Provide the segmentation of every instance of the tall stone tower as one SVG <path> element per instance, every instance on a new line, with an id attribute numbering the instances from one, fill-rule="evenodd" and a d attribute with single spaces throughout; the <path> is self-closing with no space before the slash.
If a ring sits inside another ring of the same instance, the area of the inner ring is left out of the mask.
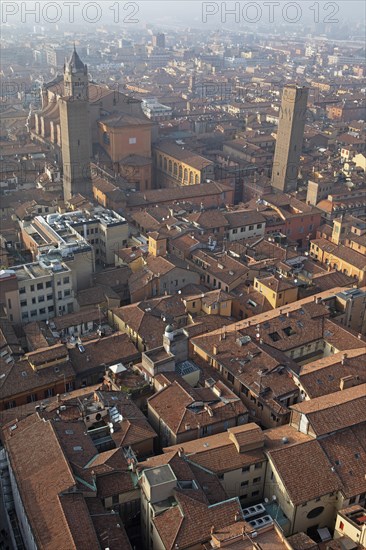
<path id="1" fill-rule="evenodd" d="M 61 141 L 63 164 L 63 181 L 64 199 L 67 200 L 79 193 L 84 196 L 90 196 L 92 192 L 91 179 L 90 159 L 92 154 L 92 147 L 89 106 L 88 87 L 88 77 L 87 66 L 82 63 L 74 47 L 74 50 L 69 60 L 64 63 L 64 95 L 59 101 L 60 122 L 61 130 Z"/>
<path id="2" fill-rule="evenodd" d="M 297 186 L 297 179 L 299 168 L 299 164 L 302 147 L 308 94 L 308 88 L 294 85 L 289 85 L 284 88 L 282 98 L 281 106 L 272 174 L 272 186 L 284 192 L 296 190 Z"/>

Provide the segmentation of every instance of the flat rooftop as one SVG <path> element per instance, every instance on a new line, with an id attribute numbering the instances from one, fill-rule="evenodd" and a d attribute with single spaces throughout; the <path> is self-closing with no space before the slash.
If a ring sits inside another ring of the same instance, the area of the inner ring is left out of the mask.
<path id="1" fill-rule="evenodd" d="M 150 486 L 154 486 L 162 484 L 176 481 L 177 479 L 172 470 L 169 464 L 166 464 L 161 466 L 149 469 L 144 469 L 144 474 Z"/>

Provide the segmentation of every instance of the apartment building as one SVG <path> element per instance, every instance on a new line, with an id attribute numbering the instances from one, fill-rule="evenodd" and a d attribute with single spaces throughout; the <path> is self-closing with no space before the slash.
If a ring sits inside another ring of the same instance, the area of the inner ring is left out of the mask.
<path id="1" fill-rule="evenodd" d="M 263 237 L 265 233 L 266 221 L 264 217 L 260 212 L 254 211 L 242 211 L 238 210 L 224 214 L 230 226 L 226 228 L 226 237 L 230 242 L 242 239 L 248 239 L 254 237 Z"/>
<path id="2" fill-rule="evenodd" d="M 180 451 L 188 463 L 204 469 L 217 476 L 229 498 L 238 497 L 242 507 L 248 506 L 252 503 L 263 499 L 263 495 L 265 476 L 265 469 L 267 460 L 264 451 L 264 433 L 256 423 L 251 423 L 240 426 L 232 427 L 222 433 L 194 439 L 181 444 L 163 448 L 165 454 Z"/>
<path id="3" fill-rule="evenodd" d="M 364 472 L 366 457 L 362 434 L 365 428 L 365 384 L 355 387 L 345 389 L 331 394 L 293 405 L 290 424 L 297 432 L 309 437 L 291 446 L 284 440 L 281 445 L 268 450 L 267 455 L 269 459 L 266 476 L 266 496 L 275 495 L 281 508 L 289 521 L 285 531 L 286 535 L 302 531 L 310 535 L 322 527 L 333 528 L 336 520 L 337 511 L 350 505 L 365 503 L 366 493 L 366 482 Z"/>
<path id="4" fill-rule="evenodd" d="M 229 292 L 234 289 L 240 284 L 248 280 L 251 273 L 251 270 L 241 262 L 226 253 L 216 254 L 206 252 L 202 250 L 196 250 L 192 252 L 190 260 L 192 266 L 200 275 L 200 282 L 213 289 L 217 288 Z"/>
<path id="5" fill-rule="evenodd" d="M 1 298 L 8 320 L 17 324 L 34 321 L 43 321 L 67 313 L 72 313 L 77 307 L 71 269 L 65 263 L 58 260 L 50 260 L 44 259 L 34 263 L 15 266 L 10 270 L 2 271 L 0 280 L 1 286 Z"/>
<path id="6" fill-rule="evenodd" d="M 288 240 L 294 242 L 296 241 L 299 246 L 305 248 L 309 247 L 309 240 L 316 236 L 316 231 L 321 223 L 321 212 L 317 207 L 307 204 L 292 196 L 282 193 L 266 195 L 262 198 L 262 204 L 277 214 L 284 223 L 283 230 Z"/>
<path id="7" fill-rule="evenodd" d="M 248 413 L 242 402 L 226 385 L 221 382 L 214 383 L 203 389 L 190 387 L 184 380 L 176 380 L 148 399 L 148 417 L 151 424 L 158 433 L 160 444 L 166 446 L 181 443 L 207 435 L 222 432 L 231 427 L 247 423 Z"/>
<path id="8" fill-rule="evenodd" d="M 337 515 L 336 521 L 334 538 L 339 541 L 345 540 L 349 539 L 355 543 L 355 545 L 359 545 L 362 547 L 366 547 L 366 511 L 365 507 L 358 505 L 353 505 L 340 510 Z"/>
<path id="9" fill-rule="evenodd" d="M 88 260 L 91 264 L 89 271 L 94 272 L 94 262 L 105 265 L 114 265 L 114 255 L 117 250 L 127 245 L 129 230 L 127 220 L 115 212 L 100 207 L 88 210 L 70 211 L 63 214 L 51 214 L 46 217 L 38 216 L 28 223 L 23 223 L 21 229 L 23 242 L 35 257 L 45 252 L 58 251 L 64 256 L 71 256 L 76 268 L 75 256 L 79 255 L 88 256 Z M 83 270 L 87 268 L 84 263 L 79 269 Z M 92 253 L 88 253 L 92 248 Z"/>
<path id="10" fill-rule="evenodd" d="M 192 466 L 177 451 L 164 455 L 157 456 L 137 465 L 140 473 L 139 482 L 141 489 L 141 530 L 143 538 L 144 547 L 149 550 L 165 550 L 182 547 L 188 550 L 194 550 L 210 540 L 213 527 L 219 529 L 230 524 L 234 521 L 242 518 L 239 500 L 235 498 L 228 498 L 217 477 Z"/>
<path id="11" fill-rule="evenodd" d="M 358 252 L 349 247 L 342 244 L 335 244 L 324 238 L 320 238 L 311 240 L 310 253 L 311 257 L 332 269 L 335 269 L 344 273 L 352 277 L 362 285 L 366 280 L 366 271 L 365 258 L 364 254 Z"/>
<path id="12" fill-rule="evenodd" d="M 296 284 L 289 279 L 285 279 L 282 277 L 268 276 L 261 278 L 254 278 L 254 282 L 253 285 L 256 290 L 266 298 L 273 308 L 276 308 L 296 301 L 298 297 L 298 288 Z"/>

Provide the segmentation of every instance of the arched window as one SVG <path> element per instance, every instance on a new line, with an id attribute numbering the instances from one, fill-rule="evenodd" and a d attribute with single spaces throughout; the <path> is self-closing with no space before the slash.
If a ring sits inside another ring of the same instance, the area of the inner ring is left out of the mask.
<path id="1" fill-rule="evenodd" d="M 170 159 L 168 163 L 169 169 L 168 167 L 169 173 L 172 173 L 172 162 Z"/>
<path id="2" fill-rule="evenodd" d="M 167 160 L 165 156 L 164 158 L 164 169 L 166 172 L 167 168 Z"/>
<path id="3" fill-rule="evenodd" d="M 159 155 L 159 165 L 161 169 L 162 167 L 162 155 Z"/>
<path id="4" fill-rule="evenodd" d="M 195 176 L 195 184 L 199 184 L 199 176 L 197 173 Z"/>
<path id="5" fill-rule="evenodd" d="M 173 172 L 176 177 L 178 172 L 177 163 L 174 163 L 174 165 Z"/>
<path id="6" fill-rule="evenodd" d="M 188 182 L 188 170 L 186 169 L 184 169 L 184 182 Z"/>
<path id="7" fill-rule="evenodd" d="M 189 177 L 189 183 L 192 184 L 194 183 L 194 175 L 192 171 L 191 170 Z"/>

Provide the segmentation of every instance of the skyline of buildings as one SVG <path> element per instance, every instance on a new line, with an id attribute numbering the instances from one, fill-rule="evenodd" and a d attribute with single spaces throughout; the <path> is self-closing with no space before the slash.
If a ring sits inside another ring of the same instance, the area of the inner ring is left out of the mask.
<path id="1" fill-rule="evenodd" d="M 366 248 L 365 47 L 360 41 L 361 22 L 345 29 L 346 16 L 336 25 L 312 22 L 308 15 L 291 27 L 288 21 L 252 26 L 231 25 L 226 6 L 204 4 L 200 25 L 194 9 L 188 10 L 191 27 L 185 27 L 180 5 L 159 15 L 159 25 L 142 22 L 147 13 L 140 4 L 135 14 L 109 12 L 109 17 L 136 17 L 136 24 L 117 27 L 101 22 L 91 25 L 25 25 L 16 39 L 10 13 L 1 40 L 3 54 L 0 141 L 0 518 L 0 547 L 15 549 L 201 550 L 228 547 L 238 550 L 363 550 L 366 538 L 366 423 Z"/>

